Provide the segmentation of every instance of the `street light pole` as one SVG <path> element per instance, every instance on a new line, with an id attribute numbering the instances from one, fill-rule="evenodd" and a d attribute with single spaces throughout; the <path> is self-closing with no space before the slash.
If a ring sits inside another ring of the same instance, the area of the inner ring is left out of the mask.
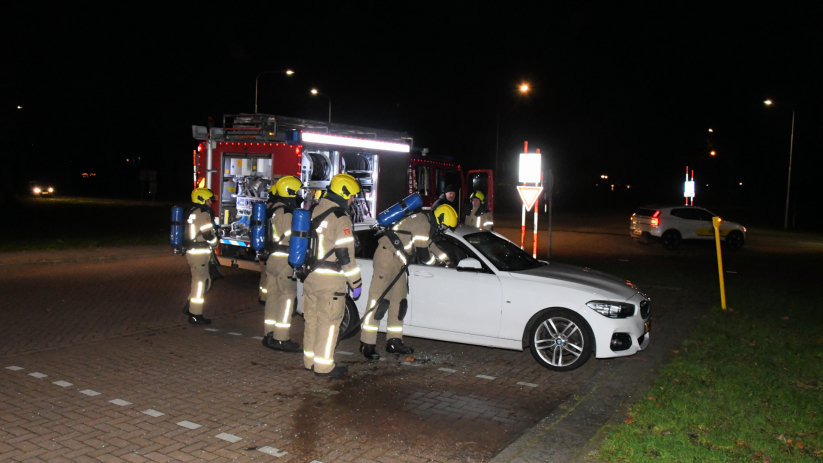
<path id="1" fill-rule="evenodd" d="M 790 154 L 788 171 L 787 190 L 786 205 L 785 209 L 784 224 L 784 230 L 787 230 L 788 220 L 789 206 L 790 190 L 791 176 L 791 172 L 793 149 L 793 135 L 795 120 L 795 112 L 793 109 L 792 114 L 792 122 L 790 144 Z"/>
<path id="2" fill-rule="evenodd" d="M 331 123 L 331 101 L 330 97 L 326 94 L 320 92 L 315 89 L 312 89 L 311 92 L 314 95 L 322 95 L 327 97 L 329 103 L 328 110 L 328 122 Z"/>
<path id="3" fill-rule="evenodd" d="M 254 113 L 256 114 L 258 110 L 258 90 L 259 76 L 266 74 L 278 74 L 283 73 L 290 76 L 295 73 L 291 70 L 286 70 L 282 71 L 265 71 L 258 74 L 255 80 L 255 94 Z"/>

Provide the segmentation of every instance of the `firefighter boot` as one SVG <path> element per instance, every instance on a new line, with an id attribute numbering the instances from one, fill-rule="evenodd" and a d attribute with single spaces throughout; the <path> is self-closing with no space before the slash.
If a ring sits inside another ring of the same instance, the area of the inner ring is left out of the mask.
<path id="1" fill-rule="evenodd" d="M 275 340 L 273 337 L 273 332 L 269 332 L 262 340 L 262 344 L 266 347 L 275 350 L 292 353 L 301 351 L 299 344 L 290 340 L 283 341 Z"/>
<path id="2" fill-rule="evenodd" d="M 394 338 L 387 341 L 386 349 L 388 353 L 394 353 L 406 355 L 411 354 L 415 351 L 413 348 L 405 346 L 401 338 Z"/>
<path id="3" fill-rule="evenodd" d="M 348 373 L 348 368 L 345 366 L 335 366 L 332 371 L 326 373 L 322 373 L 314 372 L 315 376 L 319 377 L 338 378 L 342 377 Z"/>
<path id="4" fill-rule="evenodd" d="M 206 325 L 211 323 L 211 319 L 207 319 L 202 315 L 195 315 L 189 312 L 189 302 L 187 302 L 183 309 L 182 313 L 188 317 L 188 323 L 196 325 Z"/>
<path id="5" fill-rule="evenodd" d="M 361 342 L 360 345 L 360 352 L 364 355 L 366 359 L 371 360 L 379 360 L 380 356 L 375 350 L 375 344 L 368 344 Z"/>

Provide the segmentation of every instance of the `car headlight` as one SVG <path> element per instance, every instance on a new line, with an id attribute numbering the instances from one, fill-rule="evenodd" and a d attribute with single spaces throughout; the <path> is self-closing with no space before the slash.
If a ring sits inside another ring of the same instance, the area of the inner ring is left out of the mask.
<path id="1" fill-rule="evenodd" d="M 608 301 L 589 301 L 586 305 L 600 314 L 609 318 L 626 318 L 635 314 L 635 307 L 633 304 Z"/>
<path id="2" fill-rule="evenodd" d="M 48 190 L 49 193 L 53 193 L 54 189 L 51 187 L 49 187 Z"/>
<path id="3" fill-rule="evenodd" d="M 41 189 L 37 187 L 36 186 L 33 190 L 33 191 L 35 194 L 39 194 L 41 191 Z"/>

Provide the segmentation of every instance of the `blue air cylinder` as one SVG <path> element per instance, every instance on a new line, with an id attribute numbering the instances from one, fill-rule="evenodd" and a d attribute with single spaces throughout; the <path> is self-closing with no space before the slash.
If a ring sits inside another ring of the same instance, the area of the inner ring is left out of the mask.
<path id="1" fill-rule="evenodd" d="M 258 202 L 254 204 L 251 225 L 251 236 L 253 249 L 258 252 L 262 250 L 265 246 L 265 237 L 266 231 L 265 227 L 266 213 L 266 204 L 263 202 Z"/>
<path id="2" fill-rule="evenodd" d="M 171 223 L 170 244 L 176 249 L 180 249 L 183 243 L 183 208 L 180 206 L 173 206 L 171 210 Z"/>
<path id="3" fill-rule="evenodd" d="M 422 207 L 422 199 L 416 192 L 392 206 L 382 212 L 378 216 L 378 221 L 379 225 L 386 227 L 400 220 L 412 212 Z"/>
<path id="4" fill-rule="evenodd" d="M 289 250 L 288 263 L 295 268 L 302 266 L 305 262 L 309 240 L 309 235 L 311 220 L 311 215 L 310 211 L 303 209 L 297 209 L 293 212 L 292 221 L 291 234 L 289 242 Z"/>

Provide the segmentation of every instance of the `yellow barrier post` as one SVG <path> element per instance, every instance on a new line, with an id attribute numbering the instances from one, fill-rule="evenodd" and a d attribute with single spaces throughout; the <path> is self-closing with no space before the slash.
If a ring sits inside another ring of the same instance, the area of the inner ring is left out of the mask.
<path id="1" fill-rule="evenodd" d="M 720 239 L 720 230 L 719 230 L 721 219 L 715 216 L 712 219 L 714 230 L 716 245 L 718 266 L 720 287 L 721 295 L 721 301 L 722 309 L 725 310 L 727 309 L 726 305 L 725 290 L 723 269 L 721 252 Z"/>

